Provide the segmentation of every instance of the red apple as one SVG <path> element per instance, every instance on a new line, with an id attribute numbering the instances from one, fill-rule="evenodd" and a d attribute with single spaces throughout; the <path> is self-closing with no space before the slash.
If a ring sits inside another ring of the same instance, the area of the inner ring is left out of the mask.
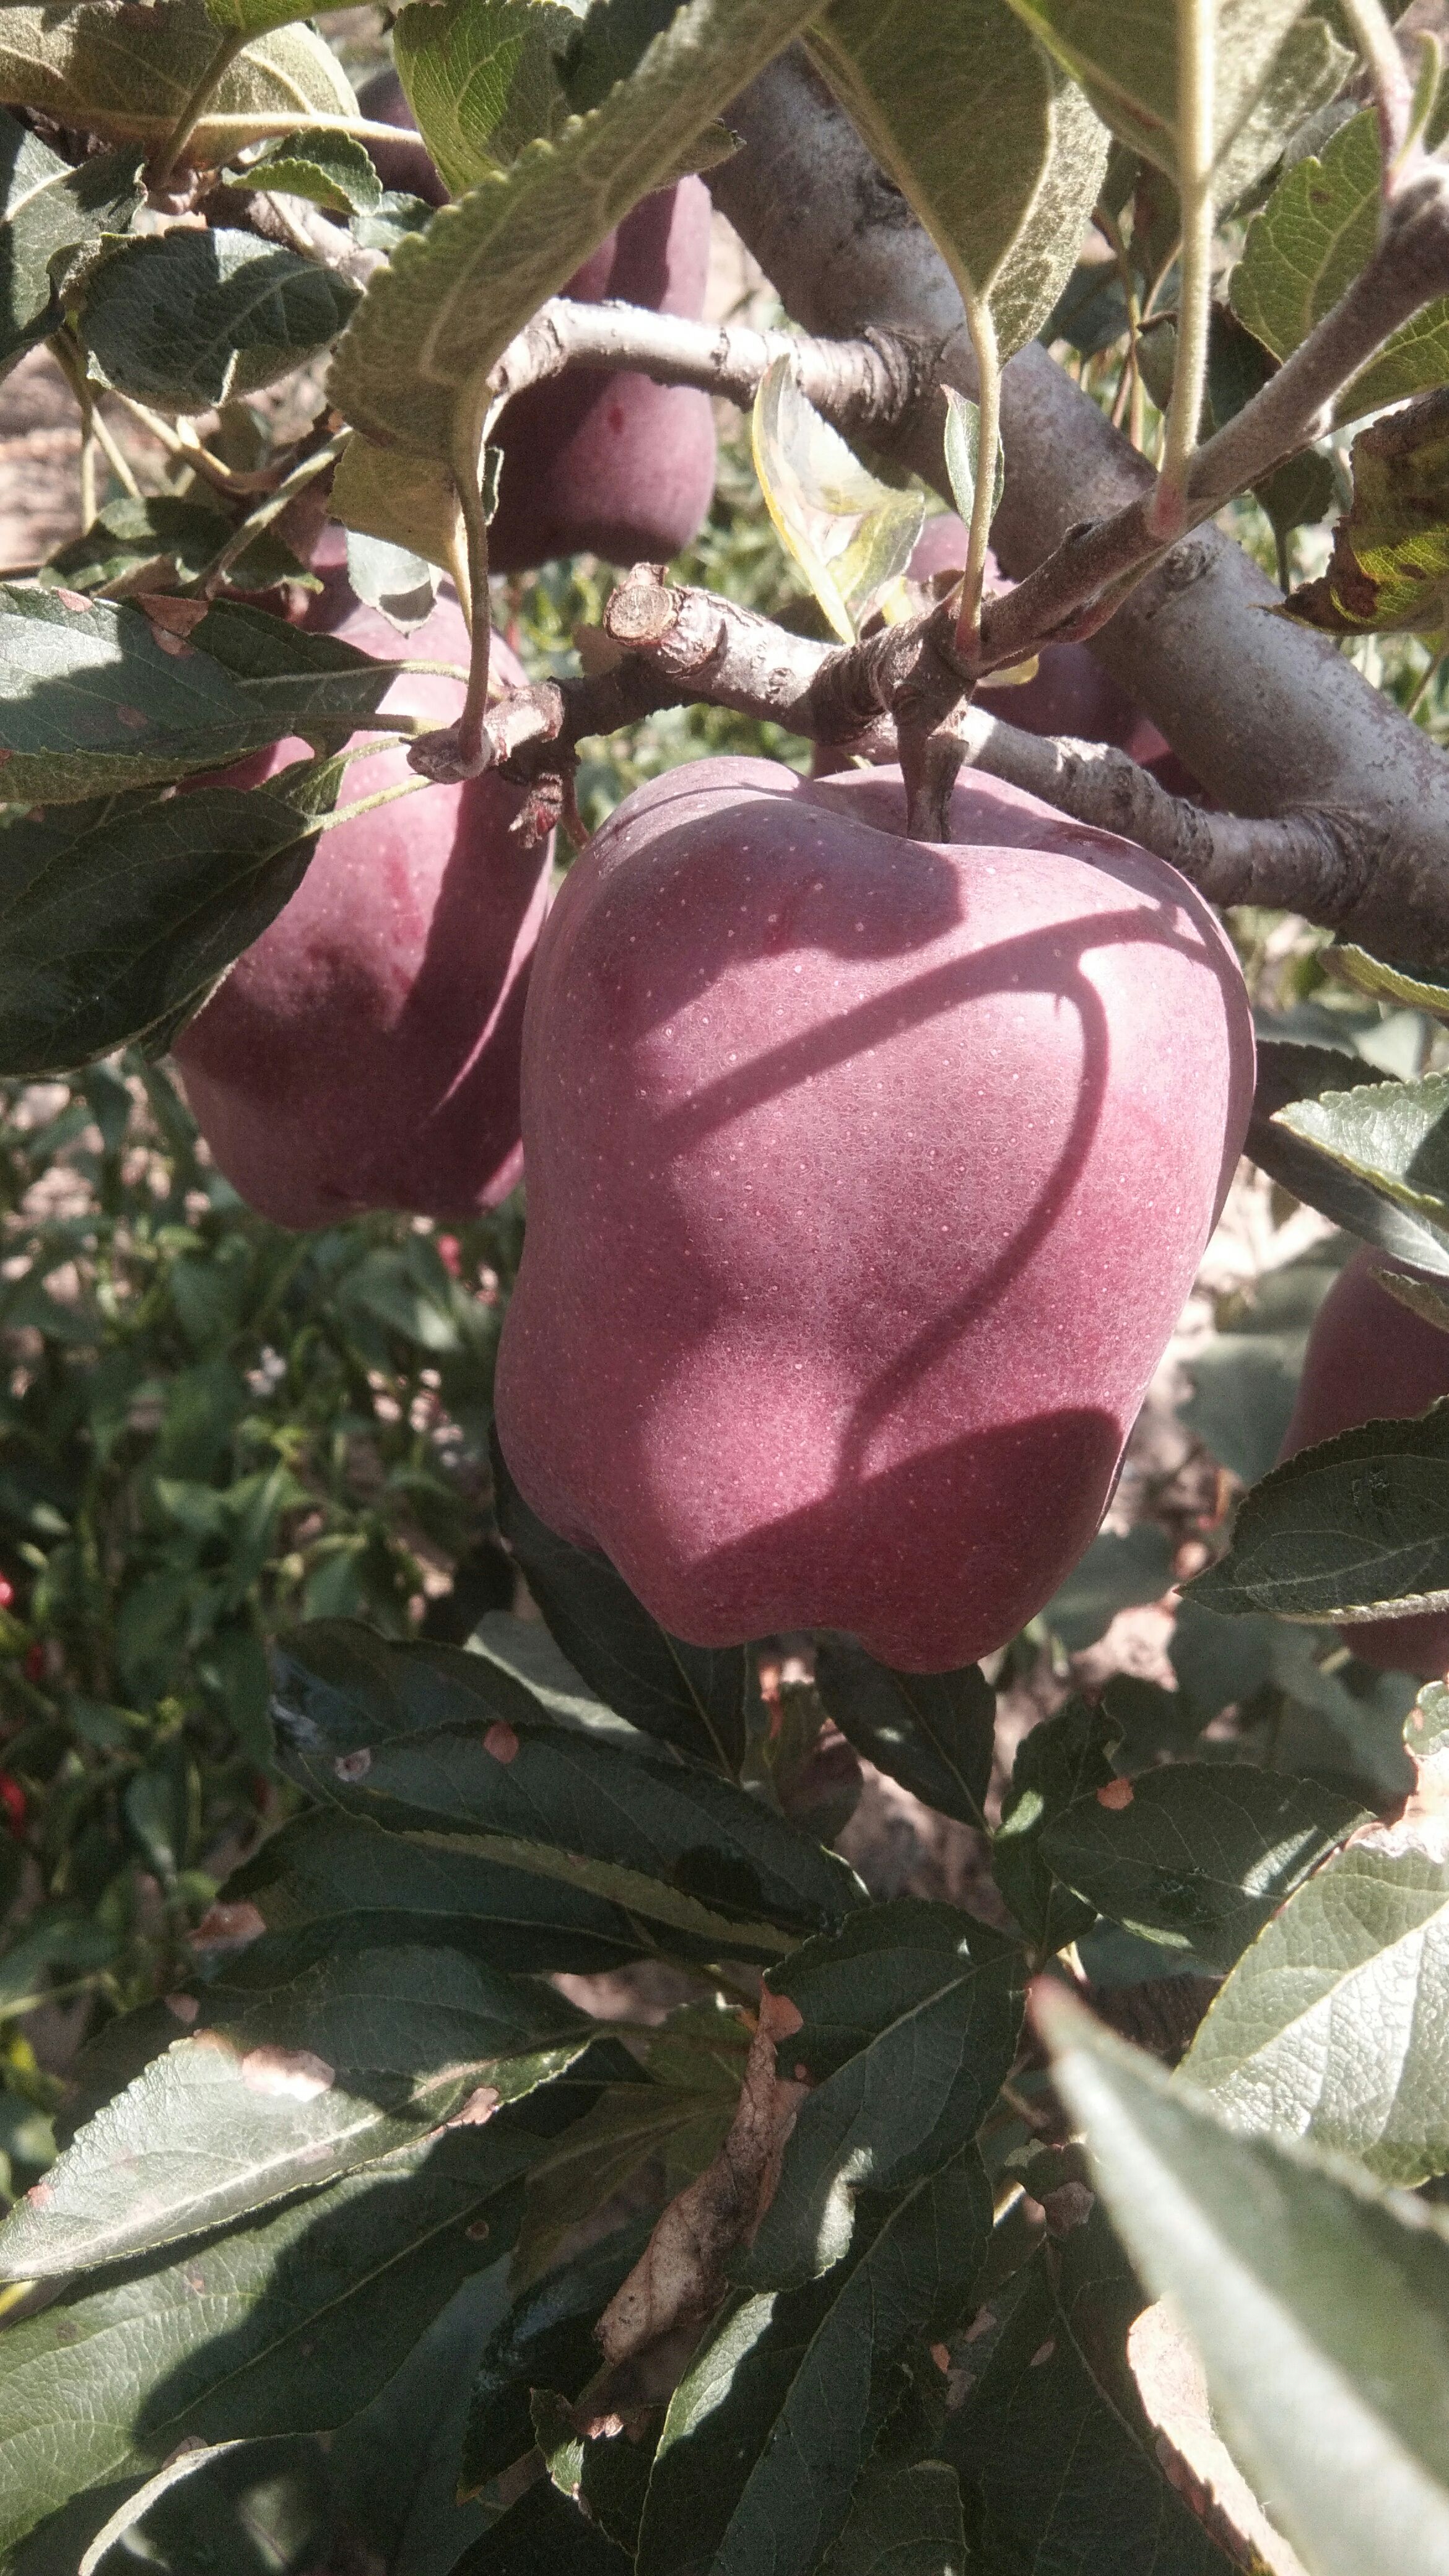
<path id="1" fill-rule="evenodd" d="M 464 786 L 431 786 L 324 834 L 299 889 L 174 1045 L 192 1110 L 220 1168 L 253 1208 L 287 1227 L 320 1228 L 361 1210 L 389 1207 L 458 1219 L 498 1202 L 520 1173 L 519 1070 L 524 995 L 548 891 L 549 846 L 529 848 L 510 830 L 523 794 L 492 774 Z M 323 596 L 304 618 L 383 658 L 413 655 L 467 663 L 468 633 L 451 591 L 407 639 L 352 597 L 337 566 L 336 531 Z M 457 718 L 463 689 L 445 678 L 410 674 L 393 685 L 386 706 L 447 722 Z M 346 803 L 412 777 L 402 748 L 353 761 L 341 792 Z M 308 750 L 295 738 L 226 774 L 228 784 L 256 784 Z M 498 677 L 511 685 L 523 677 L 512 656 L 495 641 Z"/>
<path id="2" fill-rule="evenodd" d="M 1280 1455 L 1284 1459 L 1368 1421 L 1412 1418 L 1449 1393 L 1449 1336 L 1407 1309 L 1373 1278 L 1375 1269 L 1406 1269 L 1369 1245 L 1356 1250 L 1325 1298 L 1312 1325 L 1295 1407 Z M 1426 1679 L 1449 1672 L 1449 1613 L 1351 1624 L 1339 1632 L 1355 1656 L 1380 1669 L 1401 1671 Z"/>
<path id="3" fill-rule="evenodd" d="M 705 521 L 714 489 L 717 447 L 709 397 L 688 387 L 659 387 L 641 374 L 577 370 L 520 394 L 502 416 L 496 442 L 502 454 L 498 507 L 489 531 L 490 567 L 501 574 L 530 570 L 553 558 L 589 551 L 617 563 L 670 559 L 693 540 Z M 580 302 L 618 300 L 694 320 L 703 314 L 709 262 L 711 205 L 703 182 L 692 176 L 641 201 L 572 276 L 560 292 Z M 368 146 L 383 183 L 441 204 L 448 193 L 413 126 L 411 110 L 396 72 L 379 72 L 358 95 L 367 116 L 409 129 L 409 141 Z"/>
<path id="4" fill-rule="evenodd" d="M 1046 1601 L 1094 1536 L 1142 1392 L 1175 1323 L 1242 1143 L 1252 1086 L 1252 1031 L 1239 968 L 1212 914 L 1174 870 L 1129 843 L 1070 823 L 1033 799 L 976 775 L 957 788 L 951 845 L 909 840 L 898 771 L 809 784 L 765 761 L 720 758 L 677 769 L 628 797 L 575 864 L 542 939 L 525 1028 L 524 1125 L 530 1187 L 528 1247 L 501 1343 L 496 1422 L 510 1468 L 532 1508 L 563 1535 L 605 1551 L 665 1628 L 708 1646 L 817 1625 L 847 1629 L 895 1667 L 940 1670 L 999 1647 Z"/>
<path id="5" fill-rule="evenodd" d="M 658 386 L 642 375 L 573 369 L 562 378 L 528 389 L 505 409 L 499 431 L 502 462 L 498 507 L 489 531 L 490 564 L 497 573 L 524 571 L 551 559 L 588 551 L 618 563 L 669 560 L 696 537 L 708 512 L 715 481 L 716 443 L 710 398 L 691 388 Z M 571 278 L 562 292 L 580 302 L 620 300 L 688 319 L 703 313 L 709 256 L 711 202 L 702 181 L 692 176 L 643 200 Z"/>

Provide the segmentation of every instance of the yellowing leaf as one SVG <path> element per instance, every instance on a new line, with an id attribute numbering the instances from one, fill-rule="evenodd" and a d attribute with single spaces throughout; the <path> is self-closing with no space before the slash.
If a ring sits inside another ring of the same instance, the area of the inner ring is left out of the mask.
<path id="1" fill-rule="evenodd" d="M 925 503 L 920 491 L 885 484 L 864 468 L 839 433 L 817 413 L 798 387 L 789 357 L 775 359 L 760 383 L 752 416 L 752 443 L 755 466 L 772 519 L 786 549 L 803 570 L 836 635 L 847 645 L 855 641 L 859 618 L 873 597 L 905 569 L 920 534 Z"/>
<path id="2" fill-rule="evenodd" d="M 442 464 L 391 448 L 383 448 L 358 433 L 347 442 L 336 469 L 329 506 L 331 515 L 346 527 L 415 553 L 455 575 L 466 556 L 461 517 L 451 476 Z"/>
<path id="3" fill-rule="evenodd" d="M 1377 423 L 1356 437 L 1352 451 L 1354 495 L 1350 509 L 1335 527 L 1328 571 L 1319 579 L 1298 587 L 1283 613 L 1330 633 L 1442 630 L 1449 607 L 1449 390 L 1440 390 Z"/>

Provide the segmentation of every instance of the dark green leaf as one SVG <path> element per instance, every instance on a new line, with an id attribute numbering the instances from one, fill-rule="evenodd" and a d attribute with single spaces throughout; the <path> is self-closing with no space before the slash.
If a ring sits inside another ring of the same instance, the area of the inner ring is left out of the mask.
<path id="1" fill-rule="evenodd" d="M 1319 1306 L 1338 1273 L 1328 1260 L 1310 1257 L 1270 1272 L 1258 1282 L 1251 1302 L 1227 1329 L 1214 1334 L 1186 1363 L 1193 1393 L 1179 1408 L 1180 1418 L 1219 1462 L 1244 1481 L 1252 1484 L 1273 1466 L 1288 1430 L 1310 1331 Z"/>
<path id="2" fill-rule="evenodd" d="M 1228 1969 L 1290 1894 L 1366 1816 L 1364 1810 L 1321 1785 L 1239 1765 L 1176 1763 L 1109 1786 L 1071 1805 L 1048 1822 L 1041 1850 L 1056 1875 L 1110 1920 L 1173 1946 L 1191 1950 L 1213 1968 Z"/>
<path id="3" fill-rule="evenodd" d="M 80 2488 L 151 2471 L 189 2437 L 209 2442 L 333 2427 L 367 2403 L 397 2367 L 413 2340 L 469 2273 L 507 2247 L 520 2205 L 517 2183 L 539 2141 L 524 2110 L 417 2147 L 174 2257 L 131 2264 L 94 2289 L 81 2285 L 0 2337 L 0 2547 L 8 2546 Z"/>
<path id="4" fill-rule="evenodd" d="M 0 111 L 0 239 L 0 372 L 57 326 L 63 316 L 59 287 L 75 253 L 107 231 L 123 232 L 139 205 L 139 157 L 134 149 L 92 157 L 76 167 L 50 150 L 28 127 Z"/>
<path id="5" fill-rule="evenodd" d="M 533 1514 L 514 1484 L 495 1438 L 493 1452 L 496 1509 L 502 1534 L 525 1574 L 545 1621 L 569 1661 L 606 1703 L 646 1733 L 677 1744 L 730 1775 L 739 1774 L 752 1717 L 761 1709 L 754 1655 L 749 1647 L 715 1650 L 690 1646 L 668 1635 L 652 1619 L 605 1557 L 588 1554 L 555 1535 Z"/>
<path id="6" fill-rule="evenodd" d="M 121 806 L 72 806 L 14 823 L 0 837 L 0 1072 L 35 1075 L 76 1065 L 172 1023 L 274 919 L 300 883 L 315 846 L 315 825 L 287 797 L 285 782 L 247 792 L 215 786 L 170 799 L 149 795 Z"/>
<path id="7" fill-rule="evenodd" d="M 818 1644 L 816 1685 L 830 1717 L 857 1750 L 936 1810 L 984 1830 L 984 1805 L 991 1778 L 996 1697 L 977 1665 L 941 1674 L 900 1674 L 878 1663 L 850 1638 L 828 1633 Z"/>
<path id="8" fill-rule="evenodd" d="M 356 1620 L 316 1620 L 287 1632 L 273 1649 L 275 1689 L 272 1709 L 282 1751 L 298 1761 L 322 1762 L 450 1724 L 489 1724 L 494 1718 L 514 1722 L 537 1717 L 538 1705 L 529 1689 L 492 1659 L 427 1642 L 397 1645 Z"/>
<path id="9" fill-rule="evenodd" d="M 200 769 L 222 767 L 295 731 L 334 723 L 345 734 L 379 708 L 395 669 L 331 637 L 309 637 L 262 610 L 216 604 L 188 642 L 159 632 L 137 607 L 41 588 L 0 587 L 0 745 L 5 793 L 16 804 L 71 802 L 168 781 Z"/>
<path id="10" fill-rule="evenodd" d="M 735 2030 L 742 2044 L 727 2083 L 710 2085 L 697 2080 L 630 2083 L 606 2089 L 592 2108 L 541 2161 L 532 2175 L 514 2265 L 514 2282 L 523 2287 L 547 2271 L 565 2237 L 613 2195 L 625 2189 L 644 2168 L 662 2158 L 671 2182 L 701 2173 L 723 2143 L 736 2107 L 743 2070 L 743 2033 Z"/>
<path id="11" fill-rule="evenodd" d="M 232 533 L 232 521 L 209 504 L 162 493 L 137 499 L 122 495 L 106 504 L 86 533 L 58 549 L 39 576 L 45 586 L 87 592 L 123 584 L 129 589 L 167 590 L 175 577 L 188 580 L 202 573 Z M 314 579 L 286 545 L 270 531 L 262 531 L 233 566 L 229 579 L 242 589 L 256 590 L 294 579 L 316 588 Z"/>
<path id="12" fill-rule="evenodd" d="M 823 2566 L 822 2576 L 964 2576 L 967 2560 L 960 2491 L 955 2473 L 944 2461 L 928 2460 L 906 2468 L 868 2462 L 853 2494 L 848 2522 Z"/>
<path id="13" fill-rule="evenodd" d="M 1170 2576 L 1227 2576 L 1228 2562 L 1164 2475 L 1124 2360 L 1125 2331 L 1145 2301 L 1100 2216 L 1070 2232 L 1061 2248 L 1038 2253 L 980 2377 L 959 2411 L 947 2417 L 942 2449 L 957 2469 L 973 2520 L 976 2553 L 970 2564 L 995 2576 Z"/>
<path id="14" fill-rule="evenodd" d="M 1074 1696 L 1050 1719 L 1032 1729 L 1019 1746 L 993 1849 L 993 1874 L 1020 1926 L 1039 1953 L 1050 1955 L 1090 1926 L 1096 1910 L 1060 1886 L 1042 1852 L 1042 1836 L 1049 1821 L 1074 1801 L 1111 1781 L 1115 1775 L 1108 1754 L 1117 1742 L 1118 1728 L 1103 1711 Z"/>
<path id="15" fill-rule="evenodd" d="M 629 2558 L 545 2477 L 534 2486 L 462 2554 L 451 2571 L 451 2576 L 628 2576 Z"/>
<path id="16" fill-rule="evenodd" d="M 472 2383 L 460 2467 L 461 2492 L 472 2495 L 531 2449 L 535 2438 L 529 2403 L 531 2389 L 544 2388 L 569 2399 L 577 2397 L 602 2366 L 594 2326 L 644 2249 L 653 2225 L 653 2212 L 629 2222 L 554 2271 L 516 2299 L 480 2356 Z M 605 2183 L 598 2202 L 609 2196 Z"/>
<path id="17" fill-rule="evenodd" d="M 863 1911 L 840 1931 L 809 1944 L 768 1982 L 798 2007 L 803 2026 L 781 2045 L 784 2067 L 805 2066 L 813 2080 L 788 2138 L 775 2194 L 746 2253 L 736 2259 L 735 2277 L 769 2289 L 804 2283 L 840 2260 L 851 2243 L 858 2193 L 895 2190 L 941 2168 L 976 2133 L 1012 2063 L 1020 2027 L 1021 1955 L 999 1935 L 947 1905 L 901 1898 Z"/>
<path id="18" fill-rule="evenodd" d="M 817 2281 L 793 2290 L 745 2296 L 731 2304 L 697 2353 L 670 2403 L 645 2509 L 638 2562 L 642 2576 L 752 2576 L 767 2566 L 778 2576 L 807 2576 L 846 2522 L 855 2483 L 898 2383 L 896 2365 L 904 2349 L 952 2327 L 964 2315 L 990 2236 L 990 2191 L 976 2151 L 969 2149 L 890 2203 L 872 2197 L 852 2254 Z"/>
<path id="19" fill-rule="evenodd" d="M 252 1906 L 269 1930 L 294 1930 L 308 1925 L 367 1926 L 369 1936 L 383 1941 L 446 1930 L 491 1967 L 517 1972 L 599 1972 L 639 1956 L 641 1936 L 624 1913 L 568 1885 L 462 1853 L 410 1844 L 372 1824 L 329 1813 L 299 1816 L 265 1841 L 256 1855 L 225 1883 L 222 1902 Z"/>
<path id="20" fill-rule="evenodd" d="M 217 228 L 179 229 L 130 241 L 88 273 L 77 324 L 96 376 L 116 390 L 169 411 L 197 412 L 257 391 L 316 355 L 336 337 L 359 301 L 358 291 L 332 270 L 250 233 Z"/>
<path id="21" fill-rule="evenodd" d="M 543 1982 L 514 1980 L 441 1947 L 324 1950 L 283 1933 L 260 1940 L 200 1997 L 200 2028 L 158 2058 L 81 2132 L 48 2176 L 42 2198 L 21 2203 L 0 2232 L 0 2266 L 9 2279 L 45 2276 L 114 2261 L 230 2221 L 304 2185 L 330 2181 L 461 2114 L 480 2122 L 572 2063 L 588 2044 L 592 2025 Z"/>
<path id="22" fill-rule="evenodd" d="M 1234 2135 L 1209 2097 L 1106 2034 L 1063 1995 L 1044 2000 L 1041 2019 L 1055 2054 L 1055 2082 L 1086 2135 L 1096 2183 L 1136 2265 L 1153 2294 L 1170 2299 L 1202 2362 L 1212 2409 L 1230 2448 L 1316 2576 L 1360 2576 L 1371 2566 L 1406 2576 L 1436 2576 L 1449 2557 L 1449 2243 L 1439 2213 L 1378 2189 L 1298 2142 Z"/>
<path id="23" fill-rule="evenodd" d="M 385 2562 L 388 2576 L 446 2576 L 460 2554 L 497 2516 L 492 2503 L 457 2503 L 458 2467 L 469 2383 L 478 2355 L 507 2308 L 506 2257 L 466 2282 L 413 2348 L 385 2389 L 334 2436 L 327 2453 L 328 2480 L 348 2523 Z"/>
<path id="24" fill-rule="evenodd" d="M 1369 1423 L 1299 1452 L 1243 1497 L 1229 1555 L 1196 1579 L 1187 1596 L 1204 1608 L 1229 1615 L 1268 1610 L 1284 1619 L 1346 1623 L 1375 1618 L 1391 1607 L 1405 1616 L 1449 1607 L 1449 1405 L 1441 1404 L 1418 1419 Z"/>

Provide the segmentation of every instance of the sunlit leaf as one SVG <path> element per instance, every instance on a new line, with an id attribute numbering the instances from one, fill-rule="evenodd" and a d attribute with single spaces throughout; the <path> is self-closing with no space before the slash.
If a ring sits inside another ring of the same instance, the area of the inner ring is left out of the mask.
<path id="1" fill-rule="evenodd" d="M 139 204 L 139 159 L 133 150 L 100 155 L 75 166 L 54 153 L 29 128 L 0 111 L 0 218 L 6 254 L 0 268 L 0 375 L 28 349 L 57 327 L 63 315 L 59 288 L 76 252 L 106 232 L 124 232 Z"/>
<path id="2" fill-rule="evenodd" d="M 1404 631 L 1440 633 L 1449 614 L 1449 391 L 1429 395 L 1359 434 L 1352 448 L 1353 502 L 1334 527 L 1332 552 L 1326 574 L 1295 589 L 1285 605 L 1285 614 L 1334 634 Z"/>
<path id="3" fill-rule="evenodd" d="M 253 234 L 221 228 L 179 229 L 130 241 L 89 272 L 77 324 L 97 380 L 166 411 L 195 413 L 259 390 L 330 345 L 358 303 L 358 291 L 331 269 Z"/>
<path id="4" fill-rule="evenodd" d="M 166 140 L 217 51 L 218 26 L 204 0 L 168 0 L 164 9 L 119 11 L 104 0 L 77 0 L 77 5 L 58 9 L 42 0 L 10 0 L 0 13 L 0 101 L 42 111 L 57 123 L 117 143 L 136 142 L 149 150 Z M 288 124 L 303 128 L 320 116 L 356 118 L 357 102 L 336 55 L 311 28 L 289 24 L 259 36 L 226 70 L 187 145 L 187 161 L 201 168 L 218 167 L 239 150 Z"/>
<path id="5" fill-rule="evenodd" d="M 773 361 L 760 382 L 752 418 L 752 450 L 761 488 L 781 541 L 804 573 L 836 635 L 846 644 L 854 642 L 860 617 L 877 594 L 905 569 L 919 536 L 924 514 L 924 494 L 904 481 L 893 487 L 862 466 L 840 434 L 816 411 L 800 389 L 788 356 Z"/>

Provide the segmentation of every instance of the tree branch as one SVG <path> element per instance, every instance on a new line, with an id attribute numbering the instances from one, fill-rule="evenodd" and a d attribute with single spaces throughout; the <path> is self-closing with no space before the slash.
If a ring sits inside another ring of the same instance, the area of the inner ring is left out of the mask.
<path id="1" fill-rule="evenodd" d="M 698 322 L 621 303 L 588 304 L 557 297 L 546 302 L 505 351 L 490 379 L 498 404 L 571 366 L 639 372 L 663 384 L 692 386 L 750 409 L 768 365 L 783 354 L 792 360 L 798 383 L 809 401 L 842 431 L 894 429 L 934 391 L 939 347 L 935 341 L 877 331 L 854 340 L 815 340 L 792 330 L 760 331 L 736 325 Z"/>
<path id="2" fill-rule="evenodd" d="M 969 765 L 1034 795 L 1085 824 L 1131 839 L 1171 863 L 1210 900 L 1222 905 L 1249 904 L 1302 911 L 1331 927 L 1349 919 L 1362 895 L 1361 872 L 1351 844 L 1340 838 L 1332 817 L 1322 812 L 1253 819 L 1208 811 L 1172 795 L 1122 750 L 1066 737 L 1040 738 L 1011 725 L 976 703 L 962 709 L 947 729 Z"/>
<path id="3" fill-rule="evenodd" d="M 1276 586 L 1220 531 L 1204 525 L 1165 554 L 1130 566 L 1136 582 L 1092 646 L 1220 802 L 1242 816 L 1327 814 L 1356 892 L 1342 925 L 1378 953 L 1432 965 L 1449 955 L 1449 761 L 1324 639 L 1267 612 L 1282 604 Z M 787 54 L 732 103 L 729 117 L 745 148 L 709 175 L 713 192 L 805 331 L 848 337 L 872 327 L 939 344 L 942 378 L 974 397 L 974 373 L 959 295 L 944 262 L 800 55 Z M 1081 551 L 1090 577 L 1035 589 L 1027 578 L 1082 523 L 1141 513 L 1152 472 L 1042 348 L 1034 343 L 1007 363 L 1002 389 L 1007 491 L 992 532 L 997 557 L 1022 586 L 990 606 L 985 623 L 986 660 L 998 665 L 1099 592 L 1122 556 L 1098 553 L 1096 528 L 1066 546 L 1067 564 Z M 1404 192 L 1401 221 L 1370 267 L 1366 299 L 1380 292 L 1396 261 L 1411 310 L 1434 286 L 1442 235 L 1414 180 Z M 895 454 L 945 492 L 943 404 L 913 414 L 889 442 Z M 1315 361 L 1303 357 L 1278 402 L 1300 401 L 1311 419 L 1319 397 L 1301 378 Z M 1360 317 L 1365 360 L 1396 322 L 1380 313 Z M 1193 474 L 1206 468 L 1216 482 L 1229 454 L 1211 441 Z M 1279 897 L 1305 911 L 1312 891 Z"/>

